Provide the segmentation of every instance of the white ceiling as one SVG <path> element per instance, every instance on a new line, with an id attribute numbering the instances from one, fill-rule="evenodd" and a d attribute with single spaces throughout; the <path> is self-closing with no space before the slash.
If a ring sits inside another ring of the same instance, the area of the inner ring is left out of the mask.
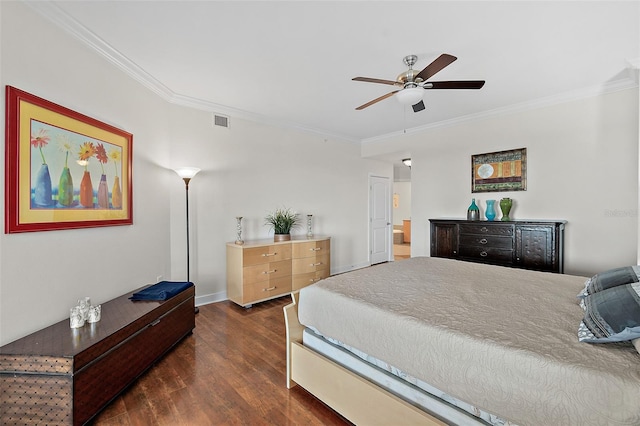
<path id="1" fill-rule="evenodd" d="M 637 85 L 630 68 L 637 69 L 640 56 L 640 1 L 408 1 L 253 1 L 53 1 L 28 4 L 84 41 L 170 102 L 193 106 L 231 117 L 239 117 L 299 128 L 356 141 L 367 140 L 484 115 L 576 98 Z M 416 113 L 391 98 L 358 112 L 355 107 L 395 89 L 386 85 L 350 81 L 355 75 L 392 80 L 406 68 L 401 59 L 410 53 L 419 56 L 415 69 L 422 69 L 443 52 L 459 58 L 430 80 L 487 80 L 482 90 L 432 90 L 425 93 L 426 110 Z"/>

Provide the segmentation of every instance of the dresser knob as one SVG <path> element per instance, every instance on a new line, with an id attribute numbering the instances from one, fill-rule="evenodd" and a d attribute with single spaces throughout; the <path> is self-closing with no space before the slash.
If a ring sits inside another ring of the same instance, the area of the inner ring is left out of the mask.
<path id="1" fill-rule="evenodd" d="M 489 255 L 487 253 L 486 251 L 482 251 L 480 254 L 481 257 L 485 257 Z"/>
<path id="2" fill-rule="evenodd" d="M 483 226 L 480 230 L 482 231 L 480 232 L 487 232 L 488 230 L 488 228 L 484 227 Z"/>
<path id="3" fill-rule="evenodd" d="M 484 238 L 480 240 L 479 243 L 485 245 L 483 244 L 487 244 L 487 239 L 484 239 Z"/>

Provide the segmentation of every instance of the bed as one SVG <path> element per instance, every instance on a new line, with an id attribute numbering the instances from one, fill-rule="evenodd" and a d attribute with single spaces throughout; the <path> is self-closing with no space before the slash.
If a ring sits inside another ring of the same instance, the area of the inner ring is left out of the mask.
<path id="1" fill-rule="evenodd" d="M 576 296 L 585 286 L 586 277 L 531 271 L 438 258 L 417 257 L 397 262 L 383 264 L 331 277 L 301 290 L 285 308 L 287 335 L 287 387 L 300 385 L 352 422 L 358 424 L 478 424 L 509 425 L 640 425 L 640 355 L 630 342 L 599 344 L 578 342 L 577 329 L 585 314 Z"/>

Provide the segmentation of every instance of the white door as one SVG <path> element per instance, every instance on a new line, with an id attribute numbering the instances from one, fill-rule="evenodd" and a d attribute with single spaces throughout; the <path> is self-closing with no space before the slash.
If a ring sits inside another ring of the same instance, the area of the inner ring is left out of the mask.
<path id="1" fill-rule="evenodd" d="M 370 202 L 370 260 L 371 264 L 386 262 L 391 260 L 391 200 L 390 179 L 384 177 L 370 176 L 370 192 L 369 196 Z"/>

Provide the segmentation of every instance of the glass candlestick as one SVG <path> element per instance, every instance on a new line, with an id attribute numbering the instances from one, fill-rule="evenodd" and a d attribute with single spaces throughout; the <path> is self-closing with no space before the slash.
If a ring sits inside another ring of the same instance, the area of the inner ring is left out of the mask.
<path id="1" fill-rule="evenodd" d="M 309 214 L 307 216 L 307 238 L 313 238 L 312 223 L 312 216 L 313 215 Z"/>
<path id="2" fill-rule="evenodd" d="M 240 245 L 244 244 L 244 242 L 242 239 L 242 223 L 241 225 L 242 219 L 244 217 L 238 216 L 240 217 L 236 217 L 237 223 L 237 235 L 236 239 L 235 244 Z"/>

